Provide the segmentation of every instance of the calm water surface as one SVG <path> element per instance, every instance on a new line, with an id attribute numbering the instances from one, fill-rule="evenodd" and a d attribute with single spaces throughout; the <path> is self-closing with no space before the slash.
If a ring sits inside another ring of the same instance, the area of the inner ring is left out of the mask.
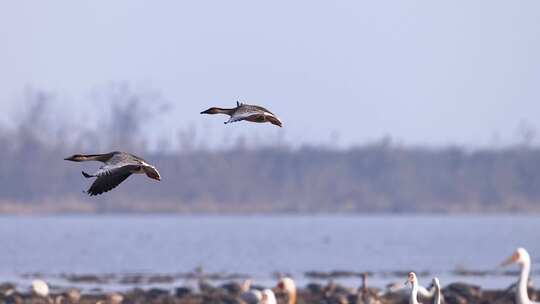
<path id="1" fill-rule="evenodd" d="M 61 216 L 57 217 L 0 217 L 0 280 L 16 280 L 26 274 L 38 273 L 52 277 L 62 273 L 91 274 L 114 273 L 162 273 L 167 274 L 189 272 L 200 266 L 207 272 L 220 272 L 248 274 L 260 282 L 271 282 L 274 271 L 289 273 L 303 283 L 311 280 L 302 275 L 307 271 L 322 271 L 343 270 L 376 272 L 371 283 L 380 286 L 403 279 L 383 273 L 397 271 L 427 271 L 447 282 L 456 280 L 467 281 L 491 287 L 506 287 L 516 279 L 512 276 L 495 274 L 479 277 L 460 277 L 453 272 L 457 269 L 498 271 L 497 264 L 519 246 L 526 247 L 533 257 L 533 271 L 536 257 L 540 257 L 540 218 L 529 216 L 290 216 Z M 349 283 L 357 284 L 358 278 L 348 278 Z"/>

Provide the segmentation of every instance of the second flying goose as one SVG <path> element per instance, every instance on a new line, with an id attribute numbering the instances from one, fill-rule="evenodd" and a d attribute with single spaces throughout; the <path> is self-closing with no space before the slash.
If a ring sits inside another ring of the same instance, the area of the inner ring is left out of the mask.
<path id="1" fill-rule="evenodd" d="M 203 114 L 225 114 L 230 116 L 229 120 L 224 123 L 226 124 L 243 120 L 252 122 L 261 123 L 269 122 L 274 125 L 281 127 L 282 125 L 281 121 L 277 117 L 277 116 L 268 110 L 260 106 L 254 105 L 250 105 L 238 102 L 237 103 L 237 107 L 233 108 L 224 108 L 212 107 L 200 113 Z"/>

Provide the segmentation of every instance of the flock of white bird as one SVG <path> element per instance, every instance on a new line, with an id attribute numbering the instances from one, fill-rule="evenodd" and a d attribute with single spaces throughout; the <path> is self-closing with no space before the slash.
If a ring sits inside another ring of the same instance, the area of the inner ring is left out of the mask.
<path id="1" fill-rule="evenodd" d="M 240 299 L 247 304 L 277 304 L 276 296 L 274 292 L 284 293 L 287 299 L 287 304 L 296 304 L 297 300 L 297 289 L 294 280 L 288 277 L 284 277 L 279 280 L 274 289 L 269 288 L 260 290 L 251 288 L 251 280 L 247 280 L 242 284 L 241 289 Z M 529 304 L 540 303 L 531 301 L 527 293 L 528 284 L 531 267 L 531 261 L 529 253 L 523 248 L 519 248 L 500 265 L 505 266 L 512 264 L 518 264 L 520 268 L 520 274 L 517 283 L 517 289 L 515 295 L 515 300 L 516 304 Z M 423 299 L 431 299 L 432 303 L 439 304 L 443 301 L 443 297 L 441 293 L 441 286 L 438 278 L 433 278 L 432 283 L 433 287 L 429 290 L 419 284 L 418 278 L 414 272 L 410 272 L 405 283 L 410 287 L 408 296 L 410 304 L 418 304 L 419 295 Z M 42 280 L 33 280 L 31 288 L 34 295 L 45 298 L 49 297 L 49 288 L 46 282 Z M 370 295 L 370 299 L 364 299 L 364 303 L 381 303 L 376 296 Z M 119 304 L 123 299 L 117 298 Z"/>
<path id="2" fill-rule="evenodd" d="M 515 293 L 515 300 L 516 304 L 529 304 L 540 303 L 530 300 L 527 291 L 531 267 L 531 261 L 529 253 L 523 248 L 519 248 L 514 251 L 515 252 L 500 265 L 505 266 L 512 264 L 518 264 L 520 268 L 520 275 L 517 284 L 517 289 Z M 432 298 L 434 304 L 440 304 L 442 299 L 439 279 L 435 277 L 432 282 L 434 288 L 431 292 L 419 285 L 416 273 L 410 272 L 406 284 L 410 285 L 410 291 L 409 304 L 418 304 L 418 295 L 420 294 L 425 298 Z"/>

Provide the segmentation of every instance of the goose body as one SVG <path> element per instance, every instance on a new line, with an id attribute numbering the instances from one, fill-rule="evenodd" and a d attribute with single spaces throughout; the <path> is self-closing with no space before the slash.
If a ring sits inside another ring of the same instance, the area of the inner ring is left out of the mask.
<path id="1" fill-rule="evenodd" d="M 528 295 L 527 290 L 527 286 L 530 273 L 531 265 L 531 261 L 529 253 L 523 248 L 518 248 L 512 255 L 501 264 L 501 266 L 504 266 L 515 263 L 520 266 L 520 276 L 517 283 L 517 291 L 515 296 L 515 300 L 516 304 L 540 304 L 539 302 L 531 301 Z"/>
<path id="2" fill-rule="evenodd" d="M 105 163 L 93 174 L 89 174 L 83 171 L 82 173 L 84 177 L 89 178 L 97 178 L 86 192 L 91 196 L 98 195 L 111 190 L 116 187 L 131 175 L 134 174 L 146 174 L 150 179 L 161 180 L 160 174 L 155 167 L 147 163 L 144 159 L 128 153 L 115 151 L 113 152 L 102 154 L 90 154 L 84 155 L 79 153 L 64 159 L 66 160 L 78 162 L 89 161 L 99 161 Z"/>
<path id="3" fill-rule="evenodd" d="M 236 108 L 224 108 L 212 107 L 200 113 L 203 114 L 225 114 L 230 116 L 229 120 L 224 123 L 226 124 L 239 121 L 248 121 L 252 122 L 261 123 L 269 122 L 274 125 L 281 127 L 282 125 L 281 121 L 277 117 L 277 116 L 265 108 L 260 106 L 254 105 L 250 105 L 238 102 Z"/>

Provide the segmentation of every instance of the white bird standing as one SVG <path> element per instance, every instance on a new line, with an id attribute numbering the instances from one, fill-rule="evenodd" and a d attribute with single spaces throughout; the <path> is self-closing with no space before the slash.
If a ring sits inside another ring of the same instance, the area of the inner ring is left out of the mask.
<path id="1" fill-rule="evenodd" d="M 418 288 L 417 293 L 419 298 L 423 300 L 429 300 L 434 298 L 435 292 L 436 291 L 434 286 L 432 286 L 429 290 L 423 286 L 419 285 L 418 284 Z M 392 283 L 387 286 L 387 292 L 392 292 L 399 293 L 405 295 L 409 295 L 410 292 L 404 287 L 402 283 Z M 380 295 L 381 295 L 385 292 L 381 291 Z"/>
<path id="2" fill-rule="evenodd" d="M 527 290 L 527 286 L 530 273 L 531 265 L 531 261 L 529 253 L 523 248 L 518 248 L 514 253 L 501 264 L 501 266 L 509 265 L 515 263 L 519 265 L 521 269 L 520 276 L 517 283 L 517 291 L 515 296 L 515 300 L 517 304 L 529 304 L 540 303 L 540 302 L 535 302 L 530 300 L 528 296 Z"/>
<path id="3" fill-rule="evenodd" d="M 409 300 L 409 304 L 419 304 L 418 300 L 418 296 L 420 288 L 416 274 L 414 272 L 410 272 L 407 279 L 406 284 L 409 284 L 411 286 L 411 290 Z M 425 292 L 430 294 L 432 293 L 431 297 L 433 298 L 433 304 L 440 304 L 441 302 L 440 283 L 437 277 L 432 280 L 433 286 L 433 292 Z"/>

